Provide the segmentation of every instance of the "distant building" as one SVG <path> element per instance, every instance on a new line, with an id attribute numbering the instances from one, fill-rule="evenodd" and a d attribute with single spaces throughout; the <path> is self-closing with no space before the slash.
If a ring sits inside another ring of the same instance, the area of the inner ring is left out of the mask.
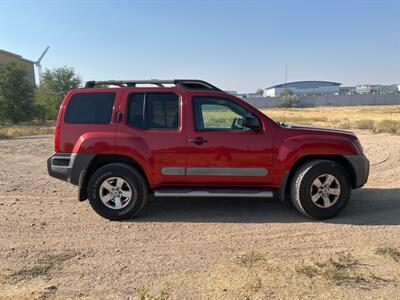
<path id="1" fill-rule="evenodd" d="M 0 49 L 0 65 L 10 63 L 8 62 L 17 61 L 22 63 L 26 66 L 27 70 L 27 78 L 29 82 L 33 85 L 35 85 L 35 79 L 34 62 L 30 60 L 26 59 L 19 55 Z"/>
<path id="2" fill-rule="evenodd" d="M 299 81 L 297 82 L 293 82 L 282 84 L 277 85 L 266 88 L 264 96 L 271 97 L 279 97 L 282 92 L 286 88 L 290 89 L 294 94 L 299 96 L 314 95 L 338 95 L 339 93 L 341 83 L 324 81 Z"/>
<path id="3" fill-rule="evenodd" d="M 263 97 L 263 91 L 264 93 L 263 89 L 259 89 L 255 92 L 251 93 L 247 93 L 247 98 L 258 98 Z"/>
<path id="4" fill-rule="evenodd" d="M 358 94 L 376 94 L 378 90 L 378 85 L 363 84 L 361 85 L 357 85 L 355 89 L 355 93 Z"/>
<path id="5" fill-rule="evenodd" d="M 389 94 L 396 94 L 400 93 L 400 84 L 382 85 L 363 84 L 355 86 L 341 86 L 341 83 L 324 81 L 299 81 L 297 82 L 292 82 L 284 84 L 275 85 L 265 89 L 266 90 L 259 89 L 255 92 L 245 93 L 239 93 L 233 90 L 226 92 L 242 99 L 250 99 L 268 97 L 279 97 L 283 90 L 286 88 L 290 89 L 295 95 L 302 96 L 347 95 L 351 95 L 378 94 L 382 95 Z"/>
<path id="6" fill-rule="evenodd" d="M 361 85 L 345 87 L 340 87 L 340 95 L 353 95 L 357 94 L 361 95 L 372 94 L 395 94 L 400 92 L 400 85 L 396 84 L 388 85 L 377 85 L 365 84 L 361 84 Z"/>
<path id="7" fill-rule="evenodd" d="M 258 89 L 256 92 L 250 93 L 239 93 L 236 91 L 224 91 L 232 95 L 243 99 L 250 98 L 256 98 L 263 97 L 263 91 L 262 89 Z"/>
<path id="8" fill-rule="evenodd" d="M 343 87 L 341 86 L 339 91 L 339 95 L 351 95 L 356 94 L 356 87 L 354 86 L 347 86 Z"/>
<path id="9" fill-rule="evenodd" d="M 355 89 L 355 93 L 358 94 L 392 94 L 398 92 L 398 85 L 395 84 L 391 85 L 377 85 L 363 84 L 361 85 L 357 85 Z"/>

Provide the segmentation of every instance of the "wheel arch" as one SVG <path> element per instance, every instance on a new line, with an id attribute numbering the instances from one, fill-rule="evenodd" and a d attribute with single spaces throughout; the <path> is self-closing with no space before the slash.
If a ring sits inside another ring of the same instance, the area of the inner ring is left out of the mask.
<path id="1" fill-rule="evenodd" d="M 148 188 L 150 189 L 148 178 L 143 168 L 137 161 L 132 158 L 128 156 L 111 154 L 102 154 L 100 155 L 96 155 L 91 162 L 84 174 L 81 174 L 82 178 L 81 177 L 79 181 L 78 198 L 81 202 L 82 201 L 87 199 L 87 186 L 90 178 L 93 173 L 100 168 L 106 165 L 113 163 L 121 163 L 126 164 L 133 167 L 139 171 L 145 180 Z"/>
<path id="2" fill-rule="evenodd" d="M 356 173 L 353 167 L 349 161 L 345 157 L 341 155 L 308 155 L 300 158 L 293 164 L 289 171 L 284 174 L 282 184 L 280 188 L 280 197 L 281 201 L 285 201 L 285 194 L 289 192 L 290 187 L 290 183 L 294 175 L 299 168 L 306 163 L 313 160 L 321 159 L 333 161 L 342 166 L 347 173 L 352 188 L 355 188 L 356 184 Z"/>

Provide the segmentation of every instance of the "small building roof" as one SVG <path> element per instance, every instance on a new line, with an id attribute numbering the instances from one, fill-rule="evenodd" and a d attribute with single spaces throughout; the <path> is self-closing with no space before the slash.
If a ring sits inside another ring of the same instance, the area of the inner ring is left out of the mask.
<path id="1" fill-rule="evenodd" d="M 7 55 L 12 56 L 17 59 L 22 60 L 29 63 L 34 64 L 35 62 L 31 60 L 24 58 L 20 55 L 14 53 L 1 49 L 0 48 L 0 53 L 3 53 Z"/>
<path id="2" fill-rule="evenodd" d="M 275 85 L 267 88 L 265 89 L 279 88 L 283 88 L 288 87 L 288 88 L 292 87 L 307 88 L 316 88 L 322 86 L 340 86 L 342 83 L 326 81 L 295 81 L 297 82 L 292 82 Z"/>

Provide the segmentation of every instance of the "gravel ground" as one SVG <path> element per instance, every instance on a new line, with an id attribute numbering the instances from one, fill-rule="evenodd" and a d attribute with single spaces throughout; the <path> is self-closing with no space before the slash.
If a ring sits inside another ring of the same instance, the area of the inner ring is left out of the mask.
<path id="1" fill-rule="evenodd" d="M 310 221 L 299 215 L 291 205 L 263 199 L 168 199 L 151 201 L 137 219 L 121 222 L 109 222 L 94 213 L 87 202 L 77 202 L 75 187 L 47 176 L 46 159 L 52 154 L 53 137 L 47 136 L 0 140 L 0 298 L 91 298 L 99 298 L 186 299 L 213 298 L 221 299 L 310 298 L 378 298 L 395 299 L 400 293 L 400 251 L 400 210 L 400 136 L 357 132 L 372 164 L 369 182 L 364 188 L 353 192 L 351 202 L 338 218 L 322 222 Z M 380 246 L 390 250 L 376 252 Z"/>

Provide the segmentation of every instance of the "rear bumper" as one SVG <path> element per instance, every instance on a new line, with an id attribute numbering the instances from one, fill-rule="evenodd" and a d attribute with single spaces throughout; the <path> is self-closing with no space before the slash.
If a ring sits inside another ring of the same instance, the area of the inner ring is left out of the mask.
<path id="1" fill-rule="evenodd" d="M 353 181 L 353 188 L 357 188 L 361 187 L 367 182 L 369 174 L 370 165 L 369 161 L 366 156 L 363 154 L 361 155 L 353 155 L 345 156 L 345 157 L 353 167 L 355 177 Z"/>
<path id="2" fill-rule="evenodd" d="M 48 158 L 47 162 L 47 166 L 49 175 L 55 178 L 65 181 L 69 182 L 74 185 L 79 185 L 80 175 L 85 173 L 91 162 L 95 156 L 94 154 L 88 154 L 66 153 L 57 153 Z"/>

